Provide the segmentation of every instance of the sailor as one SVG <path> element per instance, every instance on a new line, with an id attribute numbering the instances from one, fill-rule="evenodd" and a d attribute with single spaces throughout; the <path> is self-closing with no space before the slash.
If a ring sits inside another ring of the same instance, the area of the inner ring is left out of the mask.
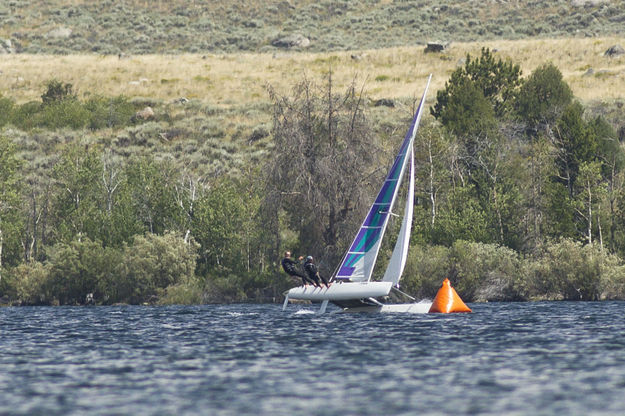
<path id="1" fill-rule="evenodd" d="M 292 259 L 291 258 L 291 251 L 285 251 L 284 256 L 281 262 L 282 267 L 287 274 L 292 277 L 301 277 L 303 285 L 311 284 L 315 284 L 314 280 L 309 279 L 306 275 L 298 270 L 297 267 L 300 263 Z M 300 261 L 304 258 L 300 255 L 299 259 Z"/>
<path id="2" fill-rule="evenodd" d="M 317 268 L 313 261 L 313 256 L 307 256 L 304 266 L 304 268 L 307 274 L 309 279 L 313 280 L 315 282 L 315 286 L 321 287 L 320 280 L 325 284 L 326 288 L 330 287 L 327 281 L 319 272 Z"/>

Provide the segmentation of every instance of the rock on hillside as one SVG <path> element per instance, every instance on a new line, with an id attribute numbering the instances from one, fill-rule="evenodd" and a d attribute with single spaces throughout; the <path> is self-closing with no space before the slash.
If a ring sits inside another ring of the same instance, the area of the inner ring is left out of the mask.
<path id="1" fill-rule="evenodd" d="M 296 47 L 305 48 L 310 45 L 310 40 L 302 35 L 300 34 L 293 34 L 287 36 L 276 39 L 272 41 L 272 45 L 276 47 L 285 48 L 291 48 Z"/>
<path id="2" fill-rule="evenodd" d="M 617 57 L 625 54 L 625 49 L 620 45 L 613 45 L 605 51 L 604 56 L 615 57 Z"/>

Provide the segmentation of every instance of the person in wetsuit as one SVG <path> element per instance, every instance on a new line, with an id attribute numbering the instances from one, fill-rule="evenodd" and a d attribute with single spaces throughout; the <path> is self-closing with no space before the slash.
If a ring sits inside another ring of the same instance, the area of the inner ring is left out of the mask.
<path id="1" fill-rule="evenodd" d="M 284 270 L 289 276 L 294 277 L 301 277 L 303 285 L 312 284 L 316 283 L 312 280 L 305 274 L 299 271 L 297 267 L 300 263 L 292 259 L 291 258 L 291 254 L 289 250 L 284 253 L 284 258 L 282 259 L 281 264 Z M 301 260 L 304 258 L 300 255 L 299 260 Z"/>
<path id="2" fill-rule="evenodd" d="M 307 274 L 309 279 L 313 280 L 315 282 L 315 286 L 322 287 L 320 281 L 320 280 L 325 284 L 326 288 L 329 287 L 327 280 L 319 273 L 317 268 L 313 261 L 313 256 L 308 256 L 304 265 L 304 268 Z"/>

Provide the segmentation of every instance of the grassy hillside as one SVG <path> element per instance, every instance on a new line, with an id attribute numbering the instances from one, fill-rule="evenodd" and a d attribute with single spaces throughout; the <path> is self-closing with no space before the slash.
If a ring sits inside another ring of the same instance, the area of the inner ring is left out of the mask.
<path id="1" fill-rule="evenodd" d="M 311 51 L 367 49 L 419 44 L 432 40 L 461 41 L 488 40 L 499 38 L 516 39 L 535 37 L 585 37 L 618 35 L 623 33 L 625 18 L 624 1 L 584 0 L 481 1 L 471 0 L 416 0 L 402 1 L 380 0 L 277 0 L 251 1 L 235 0 L 224 2 L 209 0 L 107 0 L 103 1 L 71 0 L 14 0 L 0 2 L 0 38 L 9 39 L 18 51 L 29 53 L 61 53 L 92 52 L 104 54 L 187 53 L 250 51 L 273 51 L 272 41 L 282 36 L 297 33 L 309 38 Z"/>
<path id="2" fill-rule="evenodd" d="M 414 96 L 422 90 L 427 74 L 434 73 L 428 103 L 434 103 L 435 91 L 442 88 L 452 72 L 468 54 L 478 56 L 482 47 L 496 49 L 499 56 L 521 63 L 525 76 L 544 62 L 551 61 L 559 67 L 575 95 L 594 111 L 604 113 L 617 129 L 623 127 L 622 109 L 625 87 L 625 56 L 610 59 L 602 54 L 611 45 L 625 42 L 623 38 L 612 38 L 507 40 L 455 43 L 443 54 L 426 54 L 421 47 L 400 47 L 352 52 L 312 53 L 241 53 L 233 54 L 136 55 L 120 59 L 116 56 L 84 55 L 41 55 L 19 54 L 5 55 L 0 63 L 0 93 L 19 104 L 40 100 L 47 81 L 54 78 L 72 84 L 80 99 L 86 100 L 95 95 L 110 96 L 126 95 L 138 106 L 151 105 L 156 111 L 156 120 L 118 130 L 105 129 L 88 133 L 38 131 L 34 133 L 5 128 L 3 134 L 11 136 L 18 143 L 31 167 L 41 173 L 54 164 L 58 144 L 79 140 L 100 143 L 121 155 L 150 154 L 160 158 L 172 158 L 180 166 L 203 175 L 213 175 L 240 170 L 264 160 L 270 147 L 271 111 L 267 86 L 271 85 L 280 93 L 288 94 L 291 87 L 304 77 L 323 83 L 331 66 L 335 89 L 342 91 L 354 80 L 371 100 L 367 110 L 376 127 L 387 132 L 403 128 L 403 122 L 409 117 Z M 391 99 L 395 108 L 375 107 L 375 99 Z M 183 97 L 190 100 L 186 105 L 178 101 Z"/>
<path id="3" fill-rule="evenodd" d="M 421 90 L 426 74 L 433 73 L 433 90 L 440 89 L 454 69 L 462 63 L 467 53 L 477 57 L 481 48 L 486 47 L 496 50 L 497 55 L 520 63 L 526 76 L 541 63 L 552 62 L 562 71 L 565 80 L 571 86 L 576 97 L 584 102 L 613 100 L 622 98 L 625 85 L 625 56 L 610 58 L 602 55 L 607 48 L 618 43 L 625 44 L 625 38 L 607 37 L 603 38 L 567 39 L 497 40 L 452 44 L 444 54 L 425 53 L 422 47 L 400 47 L 352 52 L 256 54 L 244 53 L 221 55 L 137 55 L 120 59 L 115 56 L 83 55 L 29 55 L 25 54 L 5 55 L 0 63 L 0 92 L 20 102 L 39 99 L 45 82 L 54 78 L 73 84 L 79 95 L 93 94 L 137 96 L 166 101 L 181 98 L 196 99 L 219 106 L 249 105 L 268 102 L 266 86 L 271 85 L 284 91 L 303 77 L 322 79 L 331 67 L 334 81 L 338 87 L 343 87 L 356 78 L 364 87 L 364 91 L 368 97 L 404 99 Z"/>

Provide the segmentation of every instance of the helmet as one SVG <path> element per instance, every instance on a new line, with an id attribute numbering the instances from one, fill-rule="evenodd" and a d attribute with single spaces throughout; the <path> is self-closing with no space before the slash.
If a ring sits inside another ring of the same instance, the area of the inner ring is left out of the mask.
<path id="1" fill-rule="evenodd" d="M 313 260 L 313 257 L 311 256 L 307 256 L 306 259 L 307 263 L 308 262 Z"/>

